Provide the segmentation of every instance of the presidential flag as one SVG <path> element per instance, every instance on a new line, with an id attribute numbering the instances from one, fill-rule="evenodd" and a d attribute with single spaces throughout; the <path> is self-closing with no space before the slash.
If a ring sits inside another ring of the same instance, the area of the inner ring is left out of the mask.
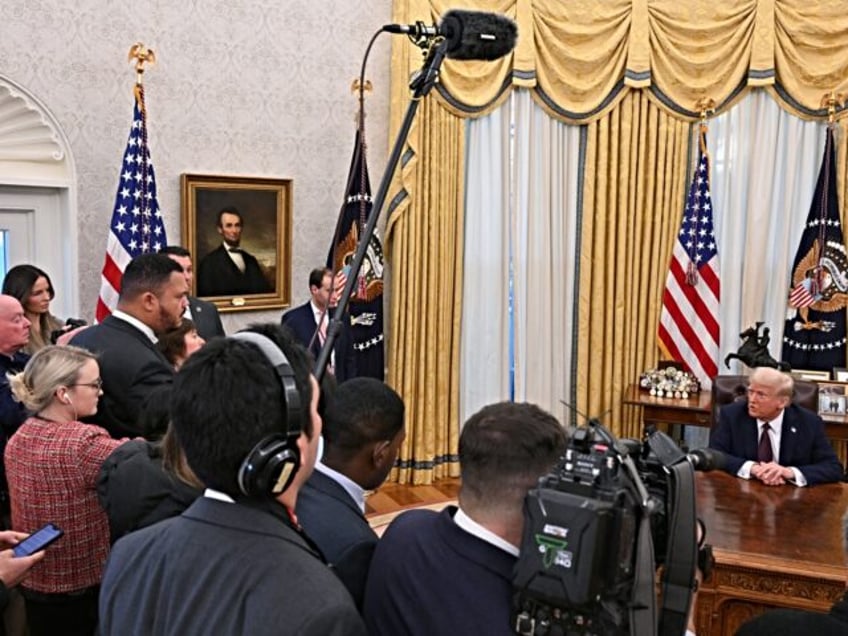
<path id="1" fill-rule="evenodd" d="M 832 128 L 828 128 L 824 153 L 813 199 L 795 258 L 789 288 L 787 318 L 784 329 L 782 358 L 794 368 L 831 371 L 833 367 L 844 367 L 846 363 L 846 316 L 845 309 L 848 299 L 848 267 L 838 206 L 834 140 Z"/>
<path id="2" fill-rule="evenodd" d="M 674 243 L 670 267 L 663 296 L 658 336 L 660 347 L 668 358 L 684 363 L 686 369 L 697 377 L 703 387 L 708 388 L 718 371 L 719 349 L 719 336 L 720 276 L 709 181 L 709 157 L 706 145 L 706 126 L 701 126 L 699 141 L 699 160 L 689 190 L 680 230 Z"/>
<path id="3" fill-rule="evenodd" d="M 121 284 L 122 273 L 132 258 L 145 253 L 156 253 L 167 244 L 165 229 L 157 200 L 155 176 L 149 150 L 143 85 L 137 84 L 135 88 L 135 99 L 133 120 L 123 158 L 108 236 L 105 260 L 101 275 L 101 287 L 96 309 L 96 318 L 99 323 L 108 316 L 116 306 Z"/>
<path id="4" fill-rule="evenodd" d="M 376 230 L 370 240 L 360 270 L 357 274 L 348 309 L 356 364 L 357 375 L 384 379 L 383 288 L 383 273 L 384 263 L 382 245 Z M 371 213 L 372 201 L 363 128 L 360 117 L 349 174 L 345 202 L 338 221 L 336 235 L 329 251 L 327 266 L 335 271 L 344 271 L 351 274 L 350 268 L 364 228 Z"/>

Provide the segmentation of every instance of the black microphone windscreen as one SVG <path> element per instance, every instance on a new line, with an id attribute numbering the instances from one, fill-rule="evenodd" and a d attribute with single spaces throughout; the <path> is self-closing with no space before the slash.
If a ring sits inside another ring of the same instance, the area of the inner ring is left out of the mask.
<path id="1" fill-rule="evenodd" d="M 446 56 L 451 59 L 468 60 L 495 60 L 508 54 L 515 46 L 517 38 L 517 26 L 512 20 L 500 14 L 454 9 L 447 12 L 442 18 L 439 28 L 440 33 L 444 35 L 447 41 Z"/>
<path id="2" fill-rule="evenodd" d="M 707 448 L 702 448 L 691 451 L 688 456 L 692 462 L 694 469 L 698 471 L 703 471 L 722 470 L 725 468 L 727 459 L 724 453 L 715 449 Z"/>

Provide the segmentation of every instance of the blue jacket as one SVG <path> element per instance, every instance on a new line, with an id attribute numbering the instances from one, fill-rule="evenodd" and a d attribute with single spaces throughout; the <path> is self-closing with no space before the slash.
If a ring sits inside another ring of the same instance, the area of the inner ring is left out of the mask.
<path id="1" fill-rule="evenodd" d="M 515 633 L 510 624 L 512 593 L 512 573 L 516 557 L 456 526 L 453 520 L 457 507 L 451 506 L 439 513 L 427 510 L 414 510 L 401 514 L 390 525 L 377 545 L 369 572 L 363 614 L 371 636 L 417 636 L 468 635 L 507 636 Z"/>
<path id="2" fill-rule="evenodd" d="M 795 404 L 790 404 L 784 411 L 779 455 L 777 462 L 783 466 L 798 468 L 810 485 L 840 481 L 843 477 L 843 468 L 825 434 L 824 423 L 818 415 Z M 747 400 L 742 400 L 721 408 L 718 424 L 711 434 L 710 447 L 727 454 L 726 472 L 736 476 L 744 461 L 757 461 L 758 433 L 757 420 L 748 414 Z"/>

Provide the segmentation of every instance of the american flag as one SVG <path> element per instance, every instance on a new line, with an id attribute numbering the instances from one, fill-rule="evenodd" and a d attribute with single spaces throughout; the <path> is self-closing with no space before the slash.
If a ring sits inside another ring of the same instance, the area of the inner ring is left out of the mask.
<path id="1" fill-rule="evenodd" d="M 107 243 L 106 255 L 101 277 L 101 287 L 96 309 L 96 318 L 99 323 L 108 316 L 116 306 L 123 272 L 128 263 L 138 255 L 157 252 L 167 244 L 166 234 L 161 212 L 157 201 L 155 175 L 149 152 L 143 85 L 137 84 L 135 90 L 135 100 L 133 120 L 124 154 Z"/>
<path id="2" fill-rule="evenodd" d="M 680 230 L 674 244 L 669 272 L 664 290 L 658 335 L 660 346 L 669 358 L 683 363 L 699 380 L 703 387 L 709 387 L 718 370 L 719 348 L 719 326 L 720 284 L 718 258 L 709 183 L 709 157 L 706 147 L 706 128 L 701 127 L 698 166 L 690 187 Z"/>

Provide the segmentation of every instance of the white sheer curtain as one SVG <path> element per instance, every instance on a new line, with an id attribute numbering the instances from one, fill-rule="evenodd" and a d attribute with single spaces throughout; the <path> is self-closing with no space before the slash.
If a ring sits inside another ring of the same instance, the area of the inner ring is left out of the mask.
<path id="1" fill-rule="evenodd" d="M 469 122 L 466 171 L 466 230 L 462 336 L 461 421 L 487 403 L 507 399 L 535 402 L 564 421 L 570 421 L 570 411 L 561 402 L 571 402 L 571 360 L 574 304 L 575 249 L 580 179 L 580 128 L 552 120 L 532 99 L 528 91 L 516 90 L 506 104 L 490 116 Z M 510 281 L 512 285 L 512 315 L 509 311 Z"/>
<path id="2" fill-rule="evenodd" d="M 750 93 L 728 112 L 709 122 L 708 143 L 712 160 L 712 191 L 719 251 L 721 278 L 720 350 L 723 358 L 727 353 L 736 351 L 741 343 L 739 333 L 756 322 L 763 321 L 770 329 L 770 352 L 775 359 L 780 359 L 782 337 L 792 265 L 811 203 L 825 142 L 826 124 L 804 121 L 781 110 L 765 91 L 759 90 Z M 741 372 L 743 367 L 734 360 L 729 371 L 721 360 L 719 373 Z"/>
<path id="3" fill-rule="evenodd" d="M 580 128 L 555 121 L 537 106 L 527 91 L 517 90 L 499 111 L 468 123 L 463 315 L 461 339 L 461 422 L 486 403 L 508 399 L 535 402 L 571 424 L 573 415 L 560 401 L 571 401 L 573 351 L 577 348 L 575 316 L 576 244 L 579 235 L 582 164 Z M 712 161 L 711 185 L 721 269 L 721 356 L 738 349 L 740 331 L 760 320 L 771 328 L 771 354 L 779 360 L 791 267 L 813 194 L 824 146 L 825 124 L 804 121 L 781 110 L 764 90 L 750 92 L 732 109 L 710 121 L 707 139 Z M 735 361 L 728 371 L 721 360 L 719 372 L 734 373 L 742 371 Z M 510 279 L 512 283 L 513 319 L 509 315 Z M 693 162 L 696 151 L 696 130 L 693 126 Z M 659 295 L 665 279 L 657 281 Z"/>
<path id="4" fill-rule="evenodd" d="M 461 363 L 459 415 L 461 423 L 486 404 L 510 398 L 509 294 L 509 164 L 511 117 L 511 99 L 501 107 L 486 117 L 468 121 L 466 156 L 463 305 L 460 341 L 460 359 Z"/>

